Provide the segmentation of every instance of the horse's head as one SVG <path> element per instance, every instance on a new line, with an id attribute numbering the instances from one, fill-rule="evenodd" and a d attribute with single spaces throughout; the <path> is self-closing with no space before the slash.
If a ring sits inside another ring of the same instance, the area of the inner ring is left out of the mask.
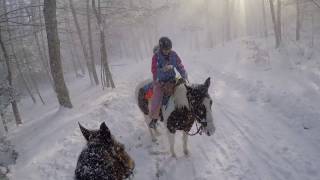
<path id="1" fill-rule="evenodd" d="M 131 175 L 132 175 L 134 167 L 134 162 L 129 155 L 125 150 L 125 146 L 117 141 L 111 134 L 110 130 L 109 129 L 105 123 L 103 122 L 100 126 L 100 130 L 89 130 L 85 128 L 79 123 L 79 126 L 83 135 L 87 142 L 88 148 L 96 146 L 102 147 L 100 148 L 103 150 L 98 152 L 105 152 L 105 154 L 101 154 L 101 158 L 109 157 L 109 159 L 114 162 L 113 163 L 114 167 L 110 168 L 115 170 L 115 175 L 121 179 L 123 179 L 127 178 Z"/>
<path id="2" fill-rule="evenodd" d="M 202 84 L 193 85 L 191 86 L 185 85 L 187 89 L 187 95 L 190 106 L 192 112 L 197 118 L 197 119 L 201 124 L 204 129 L 205 133 L 209 136 L 213 135 L 215 131 L 214 119 L 213 118 L 212 113 L 212 109 L 211 109 L 213 102 L 208 92 L 210 85 L 210 77 Z"/>

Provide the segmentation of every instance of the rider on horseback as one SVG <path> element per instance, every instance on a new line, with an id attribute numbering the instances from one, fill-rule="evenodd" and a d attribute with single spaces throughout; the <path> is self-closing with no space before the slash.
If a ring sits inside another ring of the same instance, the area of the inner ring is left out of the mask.
<path id="1" fill-rule="evenodd" d="M 176 74 L 174 69 L 175 67 L 185 81 L 188 77 L 180 58 L 179 57 L 176 52 L 172 50 L 172 44 L 171 40 L 167 37 L 161 37 L 159 41 L 159 49 L 157 50 L 154 49 L 154 54 L 152 59 L 152 63 L 153 83 L 153 96 L 151 101 L 151 105 L 150 118 L 152 119 L 148 127 L 155 129 L 156 127 L 157 120 L 159 117 L 160 108 L 162 103 L 163 95 L 164 95 L 163 88 L 167 83 L 174 82 L 176 78 Z"/>

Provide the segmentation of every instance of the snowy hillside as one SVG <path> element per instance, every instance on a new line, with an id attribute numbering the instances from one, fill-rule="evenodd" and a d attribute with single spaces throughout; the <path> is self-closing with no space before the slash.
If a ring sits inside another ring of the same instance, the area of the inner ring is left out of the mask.
<path id="1" fill-rule="evenodd" d="M 51 90 L 46 92 L 47 105 L 30 106 L 31 99 L 23 99 L 21 103 L 21 113 L 24 118 L 24 124 L 18 128 L 11 130 L 8 136 L 19 154 L 16 165 L 10 167 L 9 178 L 13 180 L 72 180 L 78 156 L 86 143 L 76 122 L 80 122 L 85 126 L 93 129 L 98 128 L 100 122 L 105 121 L 116 138 L 121 142 L 125 144 L 126 148 L 135 161 L 136 166 L 134 179 L 141 180 L 164 179 L 205 180 L 215 179 L 220 180 L 320 180 L 320 174 L 320 73 L 320 67 L 319 54 L 314 54 L 308 59 L 308 53 L 296 56 L 291 48 L 282 49 L 280 53 L 274 49 L 273 42 L 260 41 L 248 38 L 219 46 L 214 49 L 203 49 L 197 52 L 187 53 L 183 51 L 178 52 L 183 60 L 190 77 L 190 82 L 201 83 L 209 76 L 214 79 L 209 93 L 214 97 L 214 114 L 217 130 L 214 136 L 198 136 L 190 137 L 189 145 L 190 157 L 184 157 L 181 146 L 181 137 L 176 138 L 177 159 L 171 158 L 166 134 L 162 125 L 161 133 L 156 143 L 152 143 L 142 114 L 136 104 L 134 93 L 135 86 L 141 81 L 151 76 L 149 59 L 138 62 L 124 60 L 113 64 L 112 69 L 117 88 L 113 90 L 107 89 L 103 91 L 100 87 L 92 88 L 88 80 L 67 77 L 67 81 L 74 107 L 72 110 L 60 108 Z M 286 56 L 285 50 L 290 51 L 291 56 Z"/>

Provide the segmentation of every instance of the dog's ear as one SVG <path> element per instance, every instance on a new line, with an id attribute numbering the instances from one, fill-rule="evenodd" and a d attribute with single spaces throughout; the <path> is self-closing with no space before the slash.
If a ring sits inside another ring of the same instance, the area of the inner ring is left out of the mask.
<path id="1" fill-rule="evenodd" d="M 84 137 L 88 142 L 89 140 L 89 136 L 90 138 L 91 132 L 87 129 L 85 128 L 78 122 L 80 129 Z"/>
<path id="2" fill-rule="evenodd" d="M 208 77 L 205 82 L 204 85 L 207 89 L 208 87 L 209 89 L 210 83 L 211 78 L 209 77 Z"/>
<path id="3" fill-rule="evenodd" d="M 104 121 L 102 124 L 101 122 L 100 129 L 100 130 L 104 137 L 108 139 L 111 139 L 111 133 L 109 129 L 105 123 Z"/>

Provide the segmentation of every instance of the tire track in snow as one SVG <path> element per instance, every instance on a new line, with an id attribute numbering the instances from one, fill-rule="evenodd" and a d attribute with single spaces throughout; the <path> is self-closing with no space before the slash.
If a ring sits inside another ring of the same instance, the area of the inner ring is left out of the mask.
<path id="1" fill-rule="evenodd" d="M 224 171 L 224 177 L 230 177 L 228 178 L 234 177 L 237 179 L 250 179 L 255 180 L 259 179 L 259 178 L 256 172 L 257 170 L 253 164 L 254 161 L 250 157 L 247 152 L 240 147 L 236 140 L 234 140 L 230 134 L 230 128 L 225 128 L 226 124 L 225 123 L 218 128 L 216 134 L 214 135 L 214 139 L 210 139 L 210 140 L 206 142 L 200 141 L 198 147 L 202 152 L 202 153 L 208 161 L 213 163 L 217 162 L 221 170 Z M 205 147 L 201 146 L 207 144 L 212 144 L 211 147 L 216 147 L 213 152 L 209 150 L 210 155 L 206 153 Z M 222 133 L 222 130 L 229 130 L 227 131 Z M 241 154 L 241 156 L 238 155 Z"/>
<path id="2" fill-rule="evenodd" d="M 232 112 L 222 107 L 221 112 L 223 112 L 223 114 L 238 131 L 245 140 L 250 144 L 253 149 L 255 149 L 255 153 L 262 161 L 264 163 L 271 169 L 273 170 L 269 172 L 275 175 L 276 175 L 277 179 L 294 179 L 292 178 L 300 175 L 296 173 L 294 177 L 292 173 L 292 172 L 296 171 L 300 171 L 294 167 L 290 162 L 284 161 L 285 160 L 279 161 L 283 158 L 281 156 L 277 156 L 277 158 L 274 158 L 268 153 L 263 149 L 253 142 L 252 138 L 251 140 L 252 135 L 250 135 L 239 125 L 234 121 L 234 118 L 239 118 L 239 116 L 234 115 Z M 284 164 L 288 169 L 292 169 L 289 171 L 283 168 Z M 259 134 L 255 133 L 254 136 L 258 135 L 259 137 Z M 303 179 L 305 178 L 301 177 L 297 179 Z M 277 175 L 275 173 L 276 171 Z M 263 141 L 266 142 L 268 141 Z"/>
<path id="3" fill-rule="evenodd" d="M 305 176 L 309 174 L 303 170 L 309 171 L 310 168 L 305 169 L 301 169 L 301 167 L 296 167 L 297 164 L 308 164 L 310 157 L 305 156 L 303 157 L 299 157 L 299 156 L 304 155 L 305 152 L 302 150 L 294 147 L 302 143 L 297 144 L 295 139 L 289 139 L 295 136 L 296 132 L 286 126 L 286 124 L 281 121 L 277 121 L 276 124 L 266 124 L 266 121 L 263 121 L 264 124 L 263 129 L 261 125 L 257 131 L 253 133 L 252 129 L 256 128 L 247 129 L 242 132 L 248 132 L 248 136 L 252 138 L 252 133 L 257 137 L 263 138 L 256 142 L 273 142 L 272 146 L 277 145 L 274 147 L 278 149 L 267 147 L 267 148 L 271 149 L 267 152 L 262 150 L 258 152 L 262 153 L 267 159 L 273 159 L 275 167 L 279 166 L 281 163 L 281 167 L 287 167 L 290 171 L 293 176 L 294 173 L 294 177 L 301 177 L 298 179 L 308 179 L 313 177 Z M 236 125 L 237 124 L 234 120 L 235 119 L 240 117 L 241 122 L 250 121 L 249 123 L 254 124 L 252 123 L 258 124 L 252 118 L 242 113 L 239 115 L 237 115 L 233 112 L 224 108 L 228 113 L 230 115 L 234 117 L 232 119 Z M 289 160 L 287 156 L 286 157 L 287 153 L 294 153 L 295 155 L 289 156 Z M 279 138 L 287 144 L 279 144 Z M 271 130 L 271 133 L 264 130 L 266 129 Z M 286 153 L 281 153 L 278 151 L 283 151 L 284 149 Z M 310 172 L 314 172 L 312 166 Z M 260 126 L 254 125 L 253 127 L 258 127 Z M 266 140 L 264 136 L 268 136 Z M 287 151 L 290 147 L 291 151 Z M 284 131 L 287 133 L 283 134 L 283 132 Z M 269 144 L 263 144 L 264 146 Z M 240 128 L 240 125 L 237 126 Z M 298 155 L 299 158 L 296 158 Z M 272 154 L 271 156 L 270 151 Z M 298 140 L 301 141 L 301 139 Z M 283 173 L 286 174 L 286 172 Z"/>
<path id="4" fill-rule="evenodd" d="M 301 177 L 298 179 L 307 179 L 312 177 L 307 176 L 309 169 L 308 160 L 302 160 L 302 163 L 306 164 L 306 169 L 302 169 L 294 163 L 301 163 L 300 159 L 296 160 L 292 155 L 287 158 L 286 154 L 279 155 L 277 152 L 273 152 L 277 158 L 273 158 L 271 154 L 265 151 L 256 145 L 255 149 L 260 150 L 259 155 L 266 160 L 272 158 L 276 163 L 270 161 L 269 166 L 275 165 L 273 169 L 277 172 L 278 170 L 281 177 L 289 177 L 293 175 L 296 177 Z M 233 89 L 238 91 L 240 94 L 239 95 L 247 98 L 251 98 L 251 94 L 247 92 L 248 88 L 255 90 L 256 87 L 251 83 L 245 81 L 245 80 L 236 77 L 230 73 L 222 73 L 216 70 L 212 65 L 207 63 L 203 64 L 201 63 L 199 67 L 203 69 L 210 74 L 227 83 L 231 90 Z M 261 126 L 260 124 L 250 118 L 246 117 L 244 114 L 240 114 L 241 118 L 236 115 L 230 111 L 229 113 L 235 117 L 228 118 L 232 120 L 234 118 L 240 118 L 241 120 L 250 121 L 249 123 L 236 126 L 234 125 L 237 129 L 237 131 L 242 132 L 241 136 L 247 138 L 247 140 L 250 140 L 250 137 L 254 137 L 258 140 L 263 142 L 266 141 L 266 142 L 271 141 L 265 139 L 262 132 L 265 132 L 266 128 Z M 264 103 L 268 101 L 270 94 L 263 89 L 262 88 L 263 92 L 259 92 L 259 88 L 257 94 L 252 95 L 255 98 L 259 98 L 258 100 Z M 286 130 L 290 131 L 292 135 L 299 132 L 295 132 L 290 129 L 287 122 L 281 122 L 277 122 L 282 128 L 282 130 Z M 274 136 L 271 132 L 267 132 L 272 139 L 271 143 L 276 143 L 281 137 L 281 133 Z M 245 134 L 244 132 L 251 129 L 249 127 L 254 127 L 258 129 L 257 133 L 253 133 Z M 293 149 L 295 145 L 299 145 L 296 142 L 291 140 L 291 143 L 283 143 L 286 145 L 292 146 Z M 284 167 L 279 168 L 280 170 L 274 169 L 279 167 L 280 167 L 279 163 L 285 164 Z M 254 145 L 254 141 L 248 141 L 251 145 Z M 272 128 L 271 130 L 269 125 L 269 129 L 272 133 Z M 279 130 L 281 130 L 281 128 L 275 127 Z M 274 147 L 278 148 L 279 144 Z M 254 105 L 255 101 L 250 105 Z M 285 137 L 282 141 L 286 141 Z M 295 149 L 292 153 L 296 153 Z M 300 149 L 300 153 L 304 153 Z M 286 149 L 286 146 L 281 148 Z M 264 124 L 268 124 L 265 121 Z M 201 74 L 196 74 L 199 76 Z M 260 97 L 262 94 L 262 98 Z M 308 172 L 304 172 L 304 170 Z M 310 171 L 314 172 L 313 170 Z M 205 67 L 202 66 L 205 65 Z M 216 87 L 213 88 L 216 89 Z"/>

